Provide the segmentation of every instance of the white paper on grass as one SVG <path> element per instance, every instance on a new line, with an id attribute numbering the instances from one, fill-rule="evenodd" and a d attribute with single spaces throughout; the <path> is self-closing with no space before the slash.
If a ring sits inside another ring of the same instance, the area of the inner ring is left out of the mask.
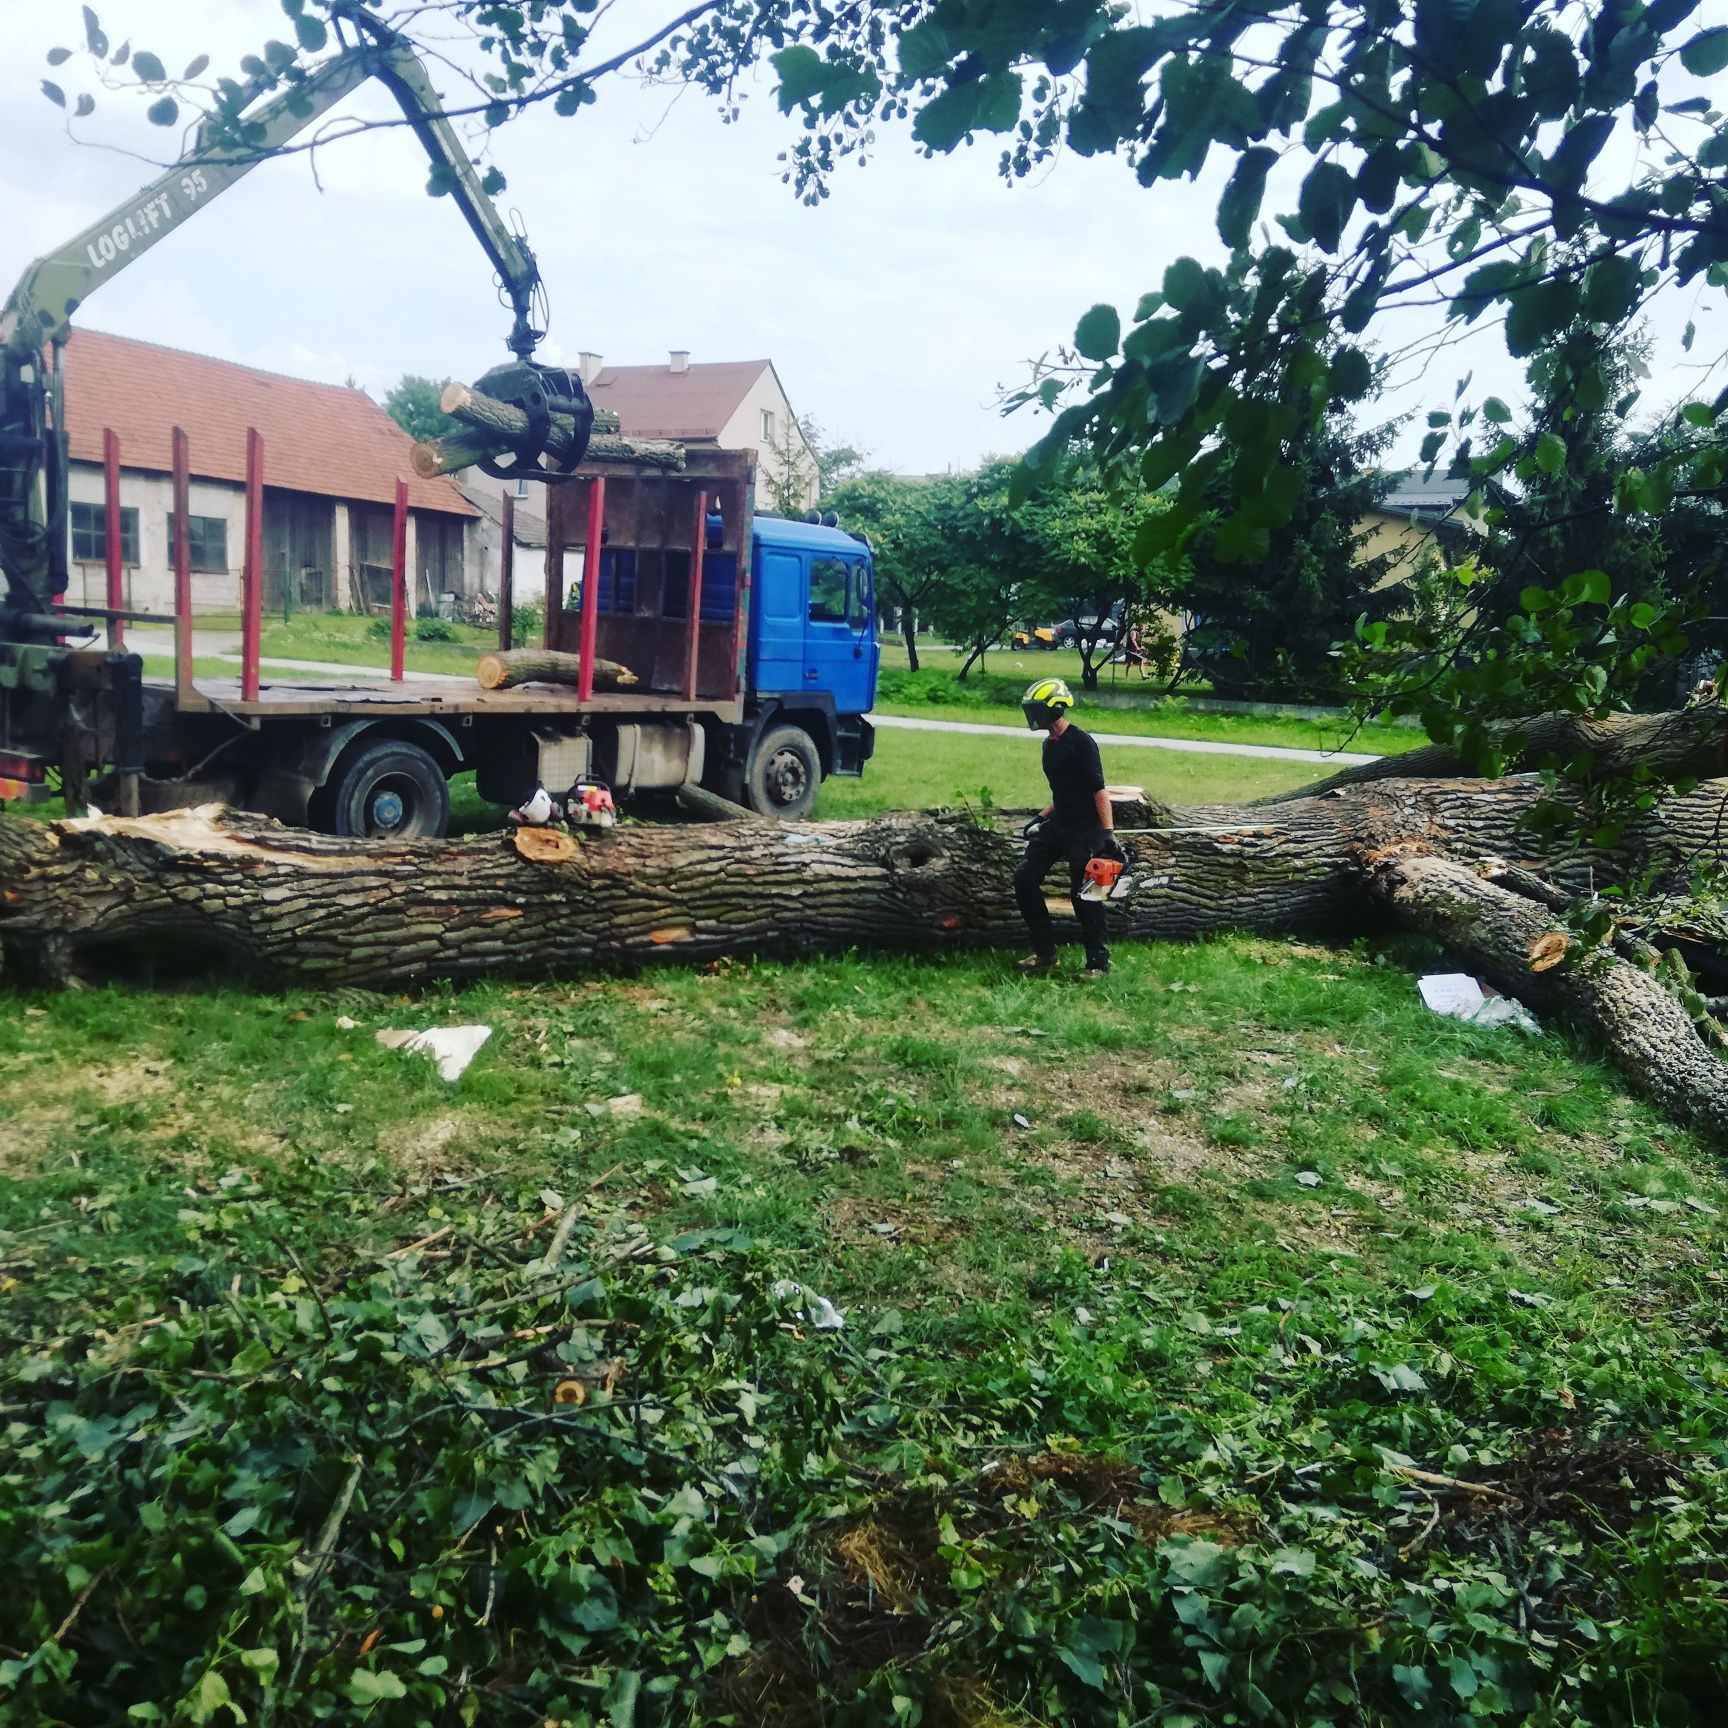
<path id="1" fill-rule="evenodd" d="M 492 1029 L 484 1024 L 411 1030 L 380 1030 L 376 1036 L 380 1044 L 409 1052 L 429 1055 L 436 1061 L 440 1075 L 446 1082 L 453 1082 L 459 1078 L 491 1035 Z"/>
<path id="2" fill-rule="evenodd" d="M 814 1330 L 840 1330 L 844 1328 L 844 1318 L 830 1300 L 790 1280 L 783 1279 L 776 1282 L 772 1288 L 772 1294 L 777 1300 L 799 1303 Z"/>
<path id="3" fill-rule="evenodd" d="M 1445 1016 L 1463 1019 L 1470 1018 L 1484 1003 L 1486 998 L 1478 982 L 1468 974 L 1436 974 L 1422 977 L 1419 981 L 1419 990 L 1422 1000 L 1429 1009 Z"/>
<path id="4" fill-rule="evenodd" d="M 1419 991 L 1426 1006 L 1436 1013 L 1480 1026 L 1512 1026 L 1529 1035 L 1540 1035 L 1541 1027 L 1534 1015 L 1521 1003 L 1510 997 L 1486 995 L 1478 981 L 1467 974 L 1435 974 L 1419 979 Z"/>

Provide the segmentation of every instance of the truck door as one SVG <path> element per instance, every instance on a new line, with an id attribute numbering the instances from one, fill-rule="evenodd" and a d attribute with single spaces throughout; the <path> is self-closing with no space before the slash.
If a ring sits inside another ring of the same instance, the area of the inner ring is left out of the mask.
<path id="1" fill-rule="evenodd" d="M 837 713 L 856 714 L 868 712 L 875 696 L 877 648 L 874 632 L 870 569 L 864 560 L 817 555 L 811 559 L 808 613 L 804 633 L 803 688 L 831 693 Z"/>
<path id="2" fill-rule="evenodd" d="M 802 553 L 759 546 L 753 607 L 757 618 L 753 634 L 755 660 L 750 683 L 755 691 L 778 694 L 795 692 L 805 687 L 805 649 L 806 562 Z"/>

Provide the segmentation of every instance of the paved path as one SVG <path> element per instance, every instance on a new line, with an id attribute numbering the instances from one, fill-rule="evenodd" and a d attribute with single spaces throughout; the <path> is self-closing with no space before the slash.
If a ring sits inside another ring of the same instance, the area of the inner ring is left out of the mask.
<path id="1" fill-rule="evenodd" d="M 1202 754 L 1314 763 L 1340 767 L 1363 765 L 1379 760 L 1377 755 L 1246 744 L 1209 740 L 1185 739 L 1093 731 L 1086 728 L 1100 745 L 1115 747 L 1141 747 Z M 942 732 L 991 737 L 1031 737 L 1026 728 L 876 713 L 869 717 L 877 727 Z"/>

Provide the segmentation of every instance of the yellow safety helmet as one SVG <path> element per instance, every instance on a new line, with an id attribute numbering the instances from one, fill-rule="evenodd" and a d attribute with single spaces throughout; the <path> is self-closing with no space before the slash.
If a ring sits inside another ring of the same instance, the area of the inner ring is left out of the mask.
<path id="1" fill-rule="evenodd" d="M 1066 682 L 1059 678 L 1043 678 L 1030 685 L 1023 696 L 1021 705 L 1030 730 L 1048 729 L 1059 715 L 1075 706 L 1075 699 Z"/>

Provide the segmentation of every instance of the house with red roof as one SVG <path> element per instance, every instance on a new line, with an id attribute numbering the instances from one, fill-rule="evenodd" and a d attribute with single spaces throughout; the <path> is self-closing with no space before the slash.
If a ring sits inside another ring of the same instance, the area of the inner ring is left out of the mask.
<path id="1" fill-rule="evenodd" d="M 65 411 L 71 466 L 71 601 L 101 605 L 105 589 L 104 431 L 119 438 L 121 535 L 128 607 L 146 611 L 172 609 L 172 429 L 187 433 L 191 470 L 189 524 L 195 611 L 237 613 L 245 536 L 244 490 L 248 428 L 257 428 L 263 442 L 262 590 L 265 609 L 388 610 L 396 478 L 409 481 L 408 564 L 416 607 L 475 592 L 483 577 L 476 526 L 481 514 L 449 478 L 418 479 L 409 462 L 412 441 L 378 404 L 357 388 L 312 382 L 83 328 L 74 330 L 65 353 Z"/>
<path id="2" fill-rule="evenodd" d="M 582 352 L 577 370 L 596 408 L 617 414 L 623 436 L 720 449 L 753 451 L 757 461 L 756 508 L 801 513 L 817 504 L 817 465 L 771 359 L 692 364 L 688 351 L 677 350 L 664 365 L 605 366 L 599 353 Z M 487 589 L 495 589 L 501 539 L 497 503 L 506 487 L 517 497 L 514 590 L 519 600 L 538 602 L 544 597 L 546 503 L 543 483 L 520 480 L 504 482 L 471 467 L 459 475 L 464 495 L 484 512 L 479 534 Z M 565 555 L 565 583 L 573 581 L 580 567 L 580 553 Z"/>
<path id="3" fill-rule="evenodd" d="M 756 452 L 758 468 L 757 508 L 774 508 L 776 490 L 785 482 L 797 496 L 785 500 L 788 506 L 808 508 L 816 503 L 816 464 L 771 359 L 693 364 L 687 351 L 672 351 L 667 365 L 604 366 L 598 354 L 582 354 L 581 374 L 596 408 L 617 413 L 623 435 Z"/>

